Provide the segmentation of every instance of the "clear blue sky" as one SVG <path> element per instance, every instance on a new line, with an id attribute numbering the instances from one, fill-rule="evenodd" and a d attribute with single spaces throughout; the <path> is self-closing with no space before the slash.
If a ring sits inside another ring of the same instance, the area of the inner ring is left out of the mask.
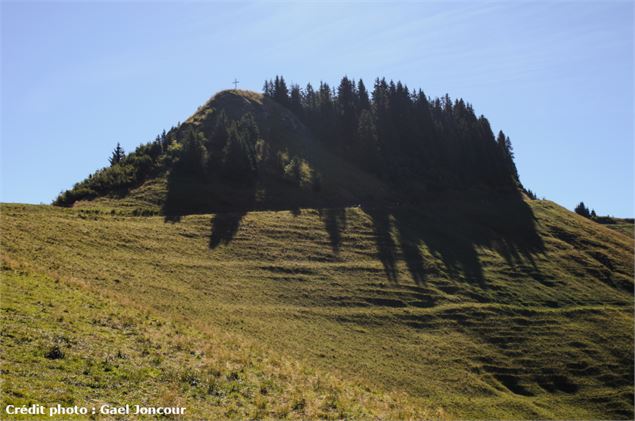
<path id="1" fill-rule="evenodd" d="M 187 117 L 214 92 L 231 87 L 231 81 L 237 76 L 241 88 L 260 91 L 264 80 L 283 73 L 289 82 L 325 81 L 335 85 L 344 74 L 371 83 L 376 76 L 398 79 L 433 96 L 463 97 L 490 120 L 495 130 L 503 129 L 514 143 L 521 180 L 536 193 L 572 209 L 581 199 L 600 213 L 633 217 L 633 92 L 633 2 L 479 2 L 295 3 L 273 2 L 233 3 L 164 2 L 62 3 L 2 2 L 2 103 L 1 196 L 3 202 L 49 203 L 58 193 L 103 165 L 118 140 L 127 151 Z"/>

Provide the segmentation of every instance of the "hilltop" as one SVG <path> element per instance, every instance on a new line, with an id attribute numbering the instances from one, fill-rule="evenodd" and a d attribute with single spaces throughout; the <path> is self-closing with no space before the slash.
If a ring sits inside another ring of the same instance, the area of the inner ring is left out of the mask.
<path id="1" fill-rule="evenodd" d="M 471 105 L 460 99 L 453 101 L 448 97 L 432 99 L 401 84 L 378 79 L 370 96 L 361 80 L 357 84 L 345 77 L 336 91 L 323 83 L 316 92 L 309 84 L 302 92 L 297 85 L 288 90 L 282 77 L 266 84 L 264 94 L 238 90 L 220 91 L 186 120 L 126 156 L 118 148 L 111 160 L 111 166 L 101 169 L 59 196 L 55 204 L 65 206 L 97 199 L 118 199 L 117 203 L 142 214 L 160 213 L 168 215 L 223 211 L 267 210 L 329 207 L 416 204 L 449 191 L 480 191 L 519 197 L 523 190 L 514 164 L 512 143 L 501 131 L 496 138 L 485 116 L 476 115 Z"/>

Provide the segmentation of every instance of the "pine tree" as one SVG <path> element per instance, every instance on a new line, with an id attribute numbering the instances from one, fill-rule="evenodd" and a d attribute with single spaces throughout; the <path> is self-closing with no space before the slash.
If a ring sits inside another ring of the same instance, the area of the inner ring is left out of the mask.
<path id="1" fill-rule="evenodd" d="M 273 89 L 272 84 L 270 81 L 266 80 L 264 83 L 263 90 L 263 94 L 268 97 L 272 97 L 273 95 Z"/>
<path id="2" fill-rule="evenodd" d="M 228 142 L 224 149 L 224 157 L 222 165 L 223 170 L 222 173 L 225 178 L 233 182 L 244 183 L 252 180 L 255 173 L 254 161 L 250 155 L 248 146 L 239 129 L 237 124 L 233 124 L 228 131 Z"/>
<path id="3" fill-rule="evenodd" d="M 581 202 L 575 207 L 574 211 L 578 214 L 584 217 L 589 218 L 591 217 L 589 210 L 583 202 Z"/>
<path id="4" fill-rule="evenodd" d="M 359 144 L 357 148 L 356 148 L 358 152 L 357 159 L 360 165 L 365 169 L 379 175 L 381 171 L 381 163 L 377 132 L 371 112 L 367 109 L 361 110 L 357 131 L 357 137 Z"/>
<path id="5" fill-rule="evenodd" d="M 125 152 L 123 148 L 121 146 L 119 142 L 118 142 L 115 149 L 113 151 L 109 160 L 110 165 L 113 166 L 120 163 L 125 157 Z"/>
<path id="6" fill-rule="evenodd" d="M 318 104 L 316 124 L 313 128 L 317 131 L 319 138 L 328 146 L 335 149 L 336 133 L 336 121 L 335 108 L 332 93 L 330 86 L 326 83 L 321 82 L 317 95 L 317 100 Z"/>
<path id="7" fill-rule="evenodd" d="M 292 85 L 290 94 L 289 107 L 294 114 L 299 118 L 302 119 L 303 114 L 302 103 L 302 94 L 299 85 Z"/>
<path id="8" fill-rule="evenodd" d="M 279 103 L 285 106 L 289 106 L 289 93 L 284 77 L 280 76 L 276 76 L 276 77 L 273 83 L 273 99 Z"/>
<path id="9" fill-rule="evenodd" d="M 205 137 L 200 133 L 190 129 L 182 143 L 182 147 L 179 153 L 179 158 L 175 165 L 175 169 L 178 175 L 183 176 L 194 176 L 199 178 L 203 178 L 206 172 L 207 166 L 207 151 L 205 147 Z"/>
<path id="10" fill-rule="evenodd" d="M 336 128 L 339 136 L 339 149 L 349 154 L 353 153 L 352 149 L 357 129 L 357 119 L 355 107 L 356 99 L 355 86 L 353 81 L 344 76 L 341 81 L 337 91 L 336 104 L 337 115 Z"/>
<path id="11" fill-rule="evenodd" d="M 509 137 L 505 135 L 501 130 L 499 133 L 497 139 L 497 143 L 500 150 L 502 154 L 503 161 L 505 165 L 507 173 L 511 176 L 516 183 L 519 183 L 519 179 L 517 169 L 514 162 L 514 154 L 512 145 Z"/>
<path id="12" fill-rule="evenodd" d="M 221 168 L 223 159 L 223 151 L 229 139 L 228 129 L 230 124 L 228 119 L 224 110 L 222 110 L 216 118 L 214 127 L 206 145 L 208 157 L 207 164 L 207 175 L 213 175 Z"/>
<path id="13" fill-rule="evenodd" d="M 359 79 L 357 86 L 357 96 L 358 100 L 357 107 L 358 110 L 370 110 L 370 101 L 368 92 L 364 84 L 362 79 Z"/>
<path id="14" fill-rule="evenodd" d="M 453 101 L 447 94 L 440 98 L 430 99 L 420 90 L 411 90 L 399 81 L 387 82 L 385 78 L 376 78 L 371 97 L 362 80 L 356 82 L 344 75 L 336 89 L 323 82 L 315 91 L 309 83 L 304 91 L 294 84 L 289 91 L 282 75 L 264 84 L 265 94 L 291 109 L 317 136 L 328 148 L 367 169 L 373 167 L 381 169 L 381 174 L 396 182 L 411 180 L 414 184 L 445 188 L 462 188 L 481 185 L 499 189 L 522 188 L 514 160 L 514 152 L 510 139 L 502 133 L 495 137 L 487 120 L 476 115 L 472 106 L 460 98 Z"/>

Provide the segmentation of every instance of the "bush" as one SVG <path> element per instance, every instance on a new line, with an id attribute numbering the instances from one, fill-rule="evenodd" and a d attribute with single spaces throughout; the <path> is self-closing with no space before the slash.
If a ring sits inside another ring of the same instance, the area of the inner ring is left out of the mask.
<path id="1" fill-rule="evenodd" d="M 63 359 L 65 355 L 58 345 L 54 345 L 45 355 L 46 358 L 54 360 L 57 359 Z"/>

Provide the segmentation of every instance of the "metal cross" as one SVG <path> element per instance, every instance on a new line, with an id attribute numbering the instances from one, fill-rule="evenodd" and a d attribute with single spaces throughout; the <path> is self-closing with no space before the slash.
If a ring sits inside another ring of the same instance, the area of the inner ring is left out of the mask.
<path id="1" fill-rule="evenodd" d="M 237 86 L 239 82 L 235 77 L 235 79 L 232 83 L 235 85 L 235 89 L 237 89 Z"/>

